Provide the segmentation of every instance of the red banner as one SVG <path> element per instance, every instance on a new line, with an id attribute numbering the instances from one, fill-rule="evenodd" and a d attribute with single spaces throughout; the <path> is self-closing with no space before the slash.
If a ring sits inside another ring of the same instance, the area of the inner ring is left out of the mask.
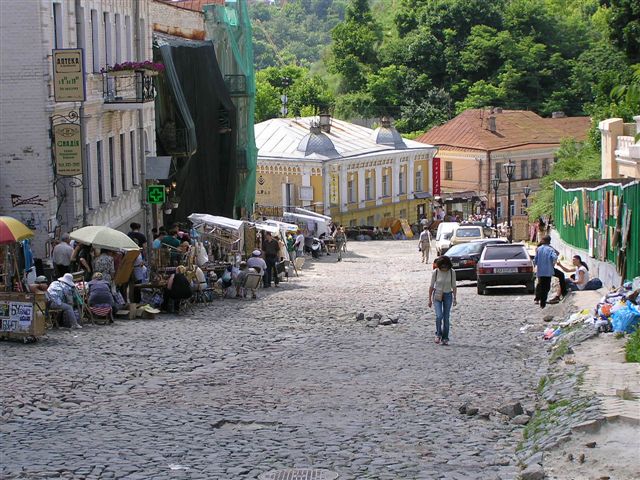
<path id="1" fill-rule="evenodd" d="M 432 195 L 437 196 L 441 195 L 441 165 L 440 158 L 434 157 L 432 161 Z"/>

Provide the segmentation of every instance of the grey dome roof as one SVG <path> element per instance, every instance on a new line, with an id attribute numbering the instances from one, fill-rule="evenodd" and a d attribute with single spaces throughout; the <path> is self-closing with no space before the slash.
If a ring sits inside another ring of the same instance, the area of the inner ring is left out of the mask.
<path id="1" fill-rule="evenodd" d="M 298 143 L 297 151 L 302 152 L 305 157 L 314 154 L 326 157 L 338 157 L 339 155 L 331 139 L 324 133 L 320 129 L 320 127 L 313 125 L 310 129 L 310 133 L 303 137 L 299 144 Z"/>
<path id="2" fill-rule="evenodd" d="M 403 149 L 407 147 L 404 141 L 400 134 L 387 118 L 383 118 L 381 124 L 382 125 L 373 131 L 372 138 L 375 143 L 393 147 L 397 149 Z"/>

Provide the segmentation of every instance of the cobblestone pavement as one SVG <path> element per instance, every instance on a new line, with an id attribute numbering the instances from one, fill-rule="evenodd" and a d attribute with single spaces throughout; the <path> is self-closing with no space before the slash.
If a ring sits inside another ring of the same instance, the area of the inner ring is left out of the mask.
<path id="1" fill-rule="evenodd" d="M 1 478 L 251 479 L 273 468 L 314 467 L 337 471 L 343 479 L 515 479 L 518 470 L 514 453 L 522 429 L 494 411 L 502 402 L 514 398 L 530 408 L 544 355 L 541 343 L 519 329 L 527 317 L 540 316 L 531 298 L 522 289 L 479 297 L 472 282 L 459 289 L 459 305 L 453 310 L 451 344 L 447 347 L 433 344 L 433 311 L 426 308 L 427 275 L 431 268 L 420 263 L 416 241 L 349 243 L 349 251 L 341 264 L 332 256 L 308 263 L 300 277 L 260 293 L 258 301 L 229 299 L 198 309 L 195 315 L 134 321 L 120 320 L 114 325 L 89 327 L 79 331 L 54 330 L 47 340 L 31 345 L 0 342 L 2 369 Z M 360 311 L 399 315 L 399 325 L 371 327 L 354 319 Z M 458 413 L 464 401 L 480 410 L 474 417 Z"/>

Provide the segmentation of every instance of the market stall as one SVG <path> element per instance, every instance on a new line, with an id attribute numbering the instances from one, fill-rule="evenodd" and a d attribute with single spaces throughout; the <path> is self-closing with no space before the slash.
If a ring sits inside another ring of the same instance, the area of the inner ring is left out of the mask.
<path id="1" fill-rule="evenodd" d="M 33 232 L 18 220 L 11 217 L 2 216 L 0 222 L 0 338 L 19 339 L 25 341 L 34 341 L 45 333 L 45 315 L 44 294 L 37 295 L 28 292 L 28 281 L 24 272 L 31 268 L 28 240 L 33 236 Z"/>

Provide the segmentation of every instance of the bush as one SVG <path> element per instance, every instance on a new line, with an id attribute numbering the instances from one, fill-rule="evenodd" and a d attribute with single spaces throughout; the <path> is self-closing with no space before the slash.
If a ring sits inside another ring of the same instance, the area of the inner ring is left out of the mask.
<path id="1" fill-rule="evenodd" d="M 625 355 L 627 362 L 631 362 L 640 363 L 640 328 L 637 328 L 634 333 L 630 334 L 627 342 L 625 347 L 626 353 Z"/>

